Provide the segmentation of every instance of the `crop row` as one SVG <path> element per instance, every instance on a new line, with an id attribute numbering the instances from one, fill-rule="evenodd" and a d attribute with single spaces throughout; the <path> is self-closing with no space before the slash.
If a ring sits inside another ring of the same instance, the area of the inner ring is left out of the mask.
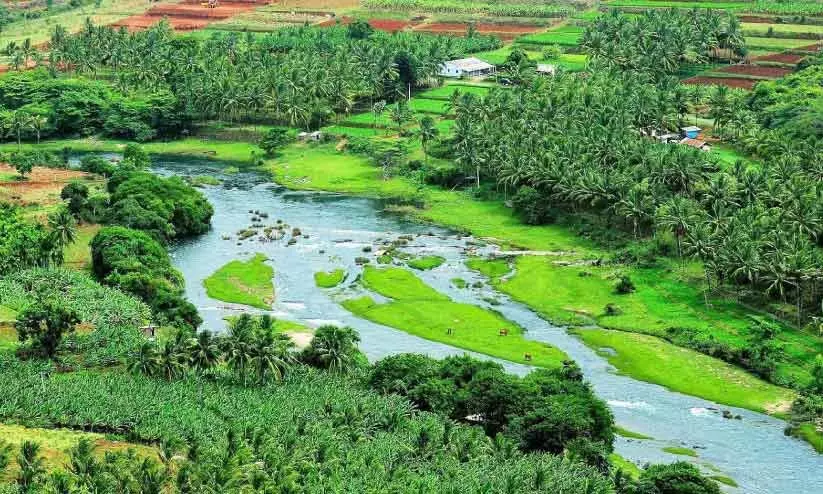
<path id="1" fill-rule="evenodd" d="M 361 3 L 366 9 L 401 11 L 412 11 L 442 13 L 483 14 L 498 16 L 550 18 L 567 16 L 574 12 L 573 8 L 567 5 L 536 4 L 524 3 L 496 3 L 481 1 L 435 0 L 365 0 Z"/>

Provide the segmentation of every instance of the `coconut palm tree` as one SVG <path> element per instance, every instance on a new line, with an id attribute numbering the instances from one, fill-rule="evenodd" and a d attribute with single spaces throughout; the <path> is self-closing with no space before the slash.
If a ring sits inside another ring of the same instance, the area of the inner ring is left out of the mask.
<path id="1" fill-rule="evenodd" d="M 145 340 L 141 345 L 137 351 L 130 359 L 128 363 L 128 370 L 133 373 L 149 376 L 157 375 L 160 371 L 160 360 L 156 344 Z"/>
<path id="2" fill-rule="evenodd" d="M 439 130 L 436 126 L 433 118 L 427 115 L 421 118 L 419 122 L 419 136 L 426 163 L 428 163 L 428 146 L 430 142 L 437 138 L 439 134 Z"/>
<path id="3" fill-rule="evenodd" d="M 32 441 L 24 441 L 21 445 L 17 458 L 18 470 L 16 481 L 21 493 L 25 493 L 34 492 L 38 482 L 46 473 L 44 461 L 40 453 L 40 444 Z"/>

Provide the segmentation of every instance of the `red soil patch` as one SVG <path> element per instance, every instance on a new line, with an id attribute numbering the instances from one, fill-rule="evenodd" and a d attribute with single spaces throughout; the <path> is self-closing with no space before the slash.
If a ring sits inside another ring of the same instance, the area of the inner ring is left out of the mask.
<path id="1" fill-rule="evenodd" d="M 402 30 L 411 25 L 411 23 L 404 21 L 384 19 L 369 19 L 368 23 L 375 29 L 388 32 L 394 32 Z"/>
<path id="2" fill-rule="evenodd" d="M 112 26 L 117 27 L 125 27 L 131 31 L 139 30 L 148 28 L 158 23 L 163 18 L 159 17 L 142 15 L 135 15 L 113 23 Z M 185 19 L 171 17 L 167 19 L 171 27 L 177 31 L 188 31 L 201 29 L 207 26 L 210 22 L 209 20 Z"/>
<path id="3" fill-rule="evenodd" d="M 55 203 L 60 200 L 59 194 L 65 184 L 72 180 L 80 179 L 88 174 L 73 170 L 48 168 L 35 166 L 25 180 L 10 180 L 0 182 L 0 201 L 9 201 L 22 206 L 39 204 L 40 205 Z M 9 165 L 0 163 L 0 171 L 3 175 L 10 174 L 16 174 L 16 170 Z"/>
<path id="4" fill-rule="evenodd" d="M 208 8 L 203 2 L 196 0 L 185 0 L 180 4 L 161 4 L 151 8 L 141 15 L 135 15 L 112 24 L 117 27 L 125 27 L 130 30 L 138 30 L 147 28 L 159 22 L 161 18 L 166 17 L 171 27 L 178 31 L 196 30 L 206 27 L 209 23 L 220 20 L 228 19 L 239 13 L 252 10 L 261 5 L 269 4 L 271 0 L 235 0 L 219 2 L 218 6 L 214 8 Z"/>
<path id="5" fill-rule="evenodd" d="M 758 61 L 779 62 L 777 63 L 795 64 L 799 63 L 805 57 L 804 55 L 787 53 L 775 53 L 777 54 L 764 55 L 764 56 L 757 57 L 754 59 Z"/>
<path id="6" fill-rule="evenodd" d="M 771 17 L 752 15 L 742 15 L 738 17 L 741 23 L 762 23 L 771 24 L 776 23 L 776 19 Z"/>
<path id="7" fill-rule="evenodd" d="M 756 80 L 735 78 L 703 77 L 697 76 L 682 81 L 683 83 L 688 84 L 711 85 L 721 85 L 733 88 L 748 89 L 752 89 L 758 81 Z"/>
<path id="8" fill-rule="evenodd" d="M 819 44 L 813 44 L 809 45 L 797 48 L 797 50 L 801 51 L 816 52 L 820 51 L 823 47 L 823 45 Z"/>
<path id="9" fill-rule="evenodd" d="M 732 65 L 719 70 L 720 72 L 756 76 L 761 77 L 780 78 L 793 72 L 791 69 L 776 67 L 752 65 Z"/>

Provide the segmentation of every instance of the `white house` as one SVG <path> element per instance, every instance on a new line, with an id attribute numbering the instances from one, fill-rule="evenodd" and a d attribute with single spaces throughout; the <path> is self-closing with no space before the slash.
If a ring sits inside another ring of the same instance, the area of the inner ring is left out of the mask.
<path id="1" fill-rule="evenodd" d="M 556 68 L 555 65 L 551 64 L 538 63 L 536 67 L 536 72 L 541 75 L 549 75 L 553 76 L 556 72 Z"/>
<path id="2" fill-rule="evenodd" d="M 440 71 L 440 75 L 446 77 L 478 77 L 494 73 L 495 66 L 473 57 L 460 59 L 444 62 L 441 66 Z"/>

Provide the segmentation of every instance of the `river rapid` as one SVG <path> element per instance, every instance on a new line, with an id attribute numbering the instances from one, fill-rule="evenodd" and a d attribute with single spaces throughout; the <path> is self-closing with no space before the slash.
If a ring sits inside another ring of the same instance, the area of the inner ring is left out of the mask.
<path id="1" fill-rule="evenodd" d="M 221 167 L 205 160 L 156 161 L 152 170 L 161 175 L 206 175 L 220 177 L 222 184 L 201 189 L 214 207 L 213 229 L 205 235 L 172 246 L 173 263 L 185 276 L 187 297 L 197 307 L 204 320 L 203 328 L 219 331 L 226 329 L 224 317 L 244 311 L 260 311 L 209 299 L 201 282 L 228 261 L 248 258 L 261 251 L 275 270 L 276 300 L 270 313 L 277 318 L 297 321 L 313 328 L 326 323 L 352 326 L 361 333 L 361 349 L 372 360 L 394 353 L 417 352 L 439 357 L 467 352 L 355 317 L 338 304 L 361 289 L 354 284 L 361 269 L 354 260 L 358 257 L 375 257 L 362 249 L 409 234 L 413 239 L 401 250 L 414 255 L 436 254 L 448 260 L 438 268 L 414 274 L 454 300 L 494 309 L 527 330 L 527 337 L 554 345 L 576 361 L 599 396 L 609 403 L 619 426 L 653 437 L 652 441 L 616 437 L 616 452 L 636 464 L 670 462 L 686 459 L 699 465 L 706 473 L 732 477 L 740 488 L 723 488 L 731 492 L 782 494 L 823 493 L 823 455 L 818 455 L 808 444 L 784 435 L 785 422 L 768 416 L 672 392 L 659 386 L 616 374 L 607 361 L 560 327 L 538 317 L 533 311 L 490 288 L 455 288 L 449 280 L 460 277 L 470 284 L 484 279 L 464 266 L 470 249 L 481 255 L 493 253 L 498 248 L 436 227 L 418 224 L 384 212 L 380 201 L 324 193 L 292 192 L 266 181 L 266 177 L 256 173 L 222 174 Z M 290 246 L 286 239 L 264 243 L 255 238 L 238 243 L 235 233 L 251 224 L 250 209 L 269 214 L 264 224 L 273 225 L 277 218 L 306 235 Z M 313 273 L 344 267 L 349 273 L 342 286 L 326 290 L 315 287 Z M 671 455 L 662 451 L 665 446 L 681 446 L 697 450 L 698 458 Z M 521 374 L 528 372 L 528 367 L 501 361 L 509 371 Z M 739 420 L 722 418 L 723 409 L 743 418 Z M 501 304 L 492 306 L 485 299 L 496 298 Z"/>

